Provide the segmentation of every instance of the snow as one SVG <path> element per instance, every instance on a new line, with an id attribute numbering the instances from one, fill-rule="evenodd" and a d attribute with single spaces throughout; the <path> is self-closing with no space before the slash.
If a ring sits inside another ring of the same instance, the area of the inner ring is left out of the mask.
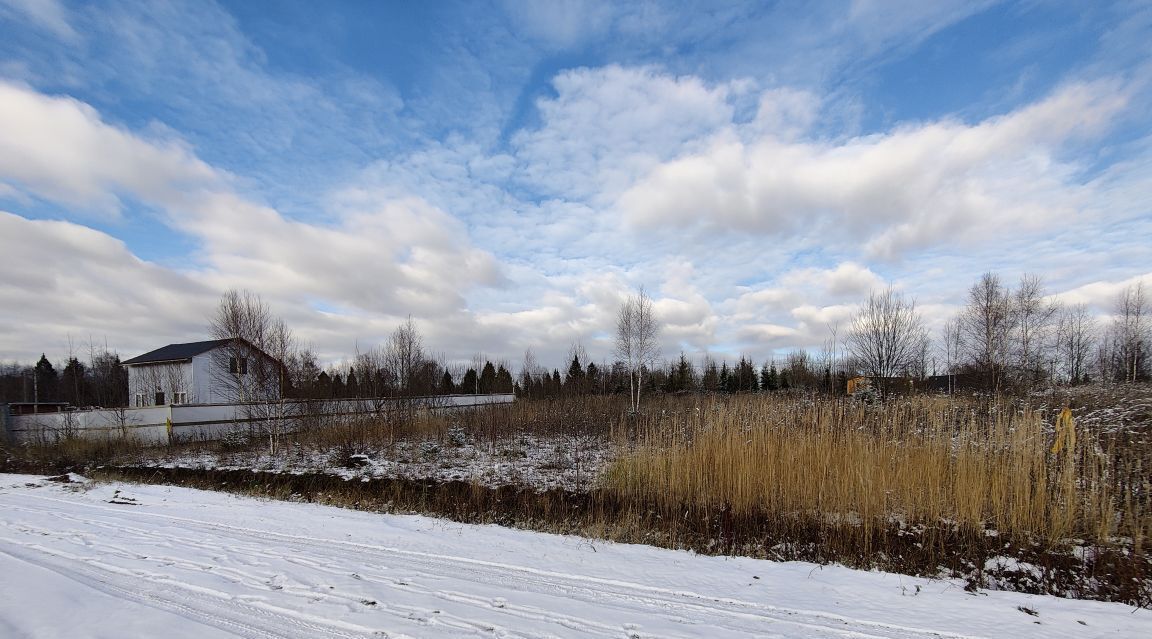
<path id="1" fill-rule="evenodd" d="M 0 475 L 0 637 L 64 637 L 68 638 L 141 636 L 188 637 L 801 637 L 1039 637 L 1152 636 L 1152 613 L 1122 605 L 1002 592 L 966 593 L 958 581 L 924 579 L 831 566 L 719 557 L 486 526 L 464 525 L 426 517 L 381 515 L 307 504 L 267 501 L 181 488 L 15 475 Z"/>
<path id="2" fill-rule="evenodd" d="M 210 450 L 188 451 L 169 454 L 163 449 L 146 450 L 163 456 L 134 459 L 132 465 L 172 468 L 201 468 L 223 470 L 254 470 L 277 473 L 328 473 L 348 479 L 395 478 L 444 482 L 463 481 L 491 487 L 511 485 L 542 491 L 555 488 L 577 491 L 590 489 L 615 455 L 610 442 L 597 437 L 516 435 L 497 442 L 479 443 L 467 437 L 453 443 L 428 440 L 400 440 L 389 446 L 365 447 L 351 454 L 337 447 L 321 449 L 294 448 L 271 457 L 258 449 L 228 452 Z"/>

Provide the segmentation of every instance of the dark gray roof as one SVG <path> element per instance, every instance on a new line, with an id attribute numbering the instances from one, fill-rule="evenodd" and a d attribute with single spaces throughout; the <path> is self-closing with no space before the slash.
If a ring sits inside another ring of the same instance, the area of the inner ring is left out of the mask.
<path id="1" fill-rule="evenodd" d="M 227 339 L 178 344 L 171 344 L 128 360 L 122 363 L 126 365 L 172 361 L 179 361 L 188 360 L 195 356 L 211 350 L 219 346 L 228 344 L 231 340 Z"/>

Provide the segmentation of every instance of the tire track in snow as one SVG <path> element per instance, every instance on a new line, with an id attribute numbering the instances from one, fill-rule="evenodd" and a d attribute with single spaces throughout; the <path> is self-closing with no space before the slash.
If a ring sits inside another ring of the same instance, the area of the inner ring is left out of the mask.
<path id="1" fill-rule="evenodd" d="M 856 619 L 819 611 L 791 609 L 728 598 L 714 597 L 688 591 L 668 589 L 616 580 L 565 574 L 515 565 L 339 540 L 303 537 L 159 513 L 111 508 L 97 504 L 38 495 L 18 494 L 23 498 L 80 505 L 109 514 L 113 521 L 100 524 L 91 519 L 73 518 L 58 512 L 51 513 L 78 522 L 124 530 L 124 519 L 136 521 L 160 519 L 222 537 L 237 544 L 232 549 L 245 554 L 281 559 L 285 555 L 270 552 L 261 544 L 251 540 L 269 540 L 318 559 L 297 561 L 293 563 L 312 563 L 314 569 L 347 575 L 327 567 L 347 560 L 349 554 L 332 554 L 333 547 L 345 548 L 363 560 L 372 557 L 389 568 L 409 571 L 435 579 L 460 579 L 465 572 L 473 582 L 508 588 L 525 589 L 535 594 L 546 593 L 565 598 L 577 598 L 588 603 L 612 606 L 635 612 L 635 608 L 621 607 L 623 601 L 643 606 L 649 614 L 657 614 L 675 622 L 684 622 L 674 612 L 691 611 L 711 617 L 720 616 L 739 623 L 730 630 L 762 631 L 776 623 L 839 636 L 870 638 L 879 637 L 963 637 L 955 634 Z M 563 627 L 591 632 L 619 636 L 620 628 L 525 606 L 506 604 L 501 612 L 537 618 L 541 615 Z M 458 592 L 432 589 L 419 589 L 422 594 L 474 606 L 491 605 L 476 596 Z M 132 530 L 136 534 L 203 546 L 203 538 L 178 538 L 167 534 L 162 536 L 147 527 Z M 398 585 L 386 575 L 371 574 L 371 580 L 394 587 Z M 412 583 L 403 583 L 403 587 L 412 590 L 419 587 Z"/>
<path id="2" fill-rule="evenodd" d="M 191 621 L 236 634 L 247 639 L 281 639 L 285 637 L 351 639 L 369 634 L 371 630 L 353 634 L 288 616 L 284 618 L 279 610 L 268 610 L 226 597 L 210 597 L 200 593 L 167 587 L 160 583 L 150 581 L 148 590 L 142 589 L 137 577 L 106 567 L 102 567 L 83 558 L 46 548 L 37 544 L 17 544 L 3 539 L 0 552 L 12 558 L 50 571 L 100 592 L 172 613 Z M 262 624 L 255 624 L 252 620 L 260 620 Z"/>

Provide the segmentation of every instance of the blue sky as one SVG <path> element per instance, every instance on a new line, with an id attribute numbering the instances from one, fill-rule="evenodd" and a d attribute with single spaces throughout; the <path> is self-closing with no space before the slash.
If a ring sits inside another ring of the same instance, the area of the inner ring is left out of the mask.
<path id="1" fill-rule="evenodd" d="M 1044 276 L 1050 293 L 1105 314 L 1119 288 L 1152 274 L 1149 126 L 1152 8 L 1149 2 L 991 2 L 631 3 L 591 2 L 70 2 L 59 0 L 0 0 L 0 299 L 0 359 L 27 359 L 106 343 L 128 357 L 169 342 L 200 340 L 219 293 L 234 286 L 258 292 L 329 362 L 376 345 L 411 314 L 434 351 L 461 361 L 479 352 L 517 364 L 526 348 L 556 367 L 574 342 L 599 359 L 609 356 L 613 314 L 624 295 L 645 285 L 665 323 L 664 354 L 767 357 L 824 342 L 870 291 L 892 285 L 916 298 L 931 327 L 955 314 L 970 283 L 990 269 L 1011 282 L 1028 272 Z"/>

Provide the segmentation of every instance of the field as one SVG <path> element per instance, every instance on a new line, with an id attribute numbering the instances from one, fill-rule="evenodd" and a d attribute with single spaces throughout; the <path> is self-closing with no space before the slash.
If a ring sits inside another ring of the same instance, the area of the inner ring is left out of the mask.
<path id="1" fill-rule="evenodd" d="M 971 594 L 960 582 L 805 563 L 719 557 L 411 516 L 383 515 L 314 505 L 262 500 L 176 487 L 89 481 L 74 475 L 48 479 L 25 475 L 0 475 L 0 634 L 9 637 L 165 636 L 174 638 L 259 637 L 748 637 L 1018 637 L 1147 636 L 1152 630 L 1152 616 L 1124 605 L 1002 592 Z"/>
<path id="2" fill-rule="evenodd" d="M 454 413 L 411 413 L 320 428 L 270 439 L 259 434 L 168 449 L 130 449 L 67 443 L 52 450 L 20 451 L 25 461 L 46 470 L 83 467 L 104 478 L 187 485 L 386 512 L 418 512 L 478 523 L 493 523 L 716 554 L 829 563 L 962 581 L 970 589 L 1001 589 L 1123 602 L 1141 607 L 1152 603 L 1152 567 L 1146 550 L 1152 522 L 1148 437 L 1152 411 L 1148 387 L 1098 387 L 1019 400 L 925 396 L 895 398 L 879 406 L 811 395 L 664 396 L 651 399 L 640 414 L 630 415 L 618 397 L 592 397 L 531 401 Z M 1073 426 L 1056 429 L 1061 407 L 1072 405 Z"/>

